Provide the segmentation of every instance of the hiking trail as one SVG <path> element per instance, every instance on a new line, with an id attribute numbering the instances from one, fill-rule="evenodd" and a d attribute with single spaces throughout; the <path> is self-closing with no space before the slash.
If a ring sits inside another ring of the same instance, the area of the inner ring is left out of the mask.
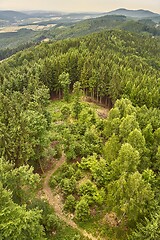
<path id="1" fill-rule="evenodd" d="M 71 218 L 66 216 L 63 212 L 63 208 L 62 199 L 60 195 L 52 190 L 49 185 L 49 181 L 51 176 L 55 173 L 58 168 L 62 166 L 65 161 L 65 157 L 64 153 L 63 153 L 59 161 L 57 161 L 54 167 L 46 173 L 44 175 L 44 179 L 42 189 L 40 194 L 40 198 L 41 197 L 45 198 L 54 209 L 57 216 L 68 225 L 77 230 L 85 237 L 86 237 L 91 240 L 102 240 L 102 238 L 92 236 L 92 235 L 93 234 L 89 233 L 78 226 L 77 225 Z"/>

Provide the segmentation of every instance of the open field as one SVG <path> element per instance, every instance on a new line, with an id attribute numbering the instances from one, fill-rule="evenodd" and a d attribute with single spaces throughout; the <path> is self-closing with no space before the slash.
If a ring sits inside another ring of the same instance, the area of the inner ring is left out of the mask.
<path id="1" fill-rule="evenodd" d="M 43 30 L 47 30 L 52 27 L 56 26 L 56 24 L 49 24 L 45 26 L 34 25 L 18 26 L 10 26 L 2 28 L 0 28 L 0 33 L 16 32 L 20 30 L 21 29 L 29 29 L 35 31 Z"/>

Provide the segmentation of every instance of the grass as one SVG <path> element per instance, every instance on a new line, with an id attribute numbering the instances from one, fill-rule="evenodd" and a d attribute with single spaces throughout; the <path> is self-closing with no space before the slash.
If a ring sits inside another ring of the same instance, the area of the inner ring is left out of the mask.
<path id="1" fill-rule="evenodd" d="M 50 238 L 47 239 L 52 240 L 87 240 L 89 239 L 85 237 L 80 234 L 78 230 L 71 228 L 73 227 L 68 226 L 64 223 L 63 222 L 55 235 L 50 237 Z"/>
<path id="2" fill-rule="evenodd" d="M 127 239 L 127 232 L 124 231 L 124 227 L 113 227 L 109 226 L 105 220 L 105 213 L 99 211 L 97 214 L 88 221 L 84 222 L 76 222 L 78 226 L 84 229 L 88 232 L 93 234 L 95 236 L 108 240 L 122 240 Z"/>

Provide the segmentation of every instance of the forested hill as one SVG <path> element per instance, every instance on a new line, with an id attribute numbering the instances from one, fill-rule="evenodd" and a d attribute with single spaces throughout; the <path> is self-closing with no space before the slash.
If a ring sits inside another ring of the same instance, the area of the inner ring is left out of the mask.
<path id="1" fill-rule="evenodd" d="M 12 22 L 17 22 L 15 21 L 20 20 L 28 18 L 27 14 L 21 12 L 13 11 L 7 10 L 9 11 L 4 11 L 0 10 L 0 20 L 2 20 Z"/>
<path id="2" fill-rule="evenodd" d="M 90 34 L 94 32 L 98 32 L 106 29 L 119 29 L 126 30 L 132 32 L 140 33 L 158 36 L 160 35 L 159 25 L 158 25 L 154 22 L 152 20 L 148 21 L 135 20 L 127 18 L 126 16 L 120 15 L 111 15 L 107 15 L 102 17 L 97 18 L 89 19 L 76 23 L 75 23 L 70 26 L 66 27 L 62 25 L 63 28 L 59 28 L 60 26 L 55 27 L 55 28 L 50 30 L 48 33 L 50 36 L 50 38 L 59 39 L 64 39 L 68 37 L 76 37 L 83 36 L 87 34 Z"/>
<path id="3" fill-rule="evenodd" d="M 159 17 L 155 17 L 155 19 L 141 19 L 137 20 L 121 15 L 105 15 L 105 16 L 88 19 L 81 21 L 77 22 L 73 22 L 67 23 L 67 15 L 65 19 L 49 21 L 48 24 L 55 24 L 55 26 L 48 30 L 36 31 L 31 30 L 27 29 L 21 29 L 16 32 L 8 32 L 0 33 L 0 59 L 3 59 L 18 51 L 20 47 L 22 49 L 29 45 L 38 43 L 47 38 L 51 40 L 57 40 L 82 36 L 96 32 L 99 32 L 103 30 L 120 29 L 132 32 L 159 37 L 160 33 Z M 46 26 L 47 22 L 40 22 L 38 26 Z M 34 26 L 34 23 L 31 24 Z"/>
<path id="4" fill-rule="evenodd" d="M 122 15 L 108 15 L 100 17 L 97 18 L 89 19 L 75 23 L 70 26 L 62 28 L 57 28 L 51 29 L 48 33 L 50 37 L 50 38 L 59 39 L 64 39 L 70 37 L 76 37 L 83 36 L 87 34 L 90 34 L 94 32 L 98 32 L 104 30 L 118 29 L 127 30 L 127 31 L 139 33 L 151 35 L 158 36 L 160 35 L 160 30 L 159 25 L 151 20 L 150 21 L 140 20 L 134 20 Z"/>
<path id="5" fill-rule="evenodd" d="M 9 78 L 10 86 L 12 81 L 13 77 L 10 78 L 10 74 L 18 74 L 17 81 L 22 81 L 21 85 L 24 87 L 23 81 L 27 81 L 21 77 L 28 74 L 26 69 L 29 69 L 29 75 L 32 71 L 50 90 L 50 92 L 57 92 L 60 87 L 58 80 L 59 75 L 64 71 L 69 73 L 71 81 L 71 85 L 72 87 L 75 81 L 80 81 L 82 86 L 86 93 L 103 100 L 108 97 L 112 100 L 113 104 L 118 98 L 125 97 L 129 98 L 134 104 L 141 106 L 144 104 L 149 107 L 153 106 L 159 108 L 160 95 L 159 88 L 160 84 L 159 80 L 160 61 L 159 63 L 160 42 L 156 39 L 118 30 L 112 30 L 90 35 L 85 37 L 66 40 L 48 44 L 49 43 L 43 43 L 38 46 L 23 51 L 18 53 L 3 64 L 1 64 L 1 73 L 7 72 L 3 70 L 6 66 L 11 70 L 4 74 L 6 79 Z"/>
<path id="6" fill-rule="evenodd" d="M 40 176 L 33 172 L 43 169 L 63 156 L 66 158 L 66 163 L 51 177 L 50 184 L 59 194 L 56 199 L 61 202 L 63 209 L 72 214 L 73 227 L 77 225 L 95 235 L 91 239 L 138 240 L 146 239 L 155 240 L 160 240 L 160 174 L 160 50 L 160 44 L 159 39 L 119 30 L 109 30 L 79 38 L 68 39 L 50 43 L 44 43 L 19 52 L 8 59 L 0 63 L 0 191 L 0 237 L 4 240 L 30 239 L 41 240 L 49 240 L 74 239 L 86 240 L 86 233 L 83 237 L 72 228 L 70 238 L 67 234 L 58 235 L 65 228 L 64 224 L 55 214 L 50 206 L 37 194 L 36 190 L 39 186 Z M 85 96 L 109 106 L 110 110 L 107 118 L 99 118 L 97 107 L 83 101 Z M 60 101 L 49 101 L 50 97 L 64 98 Z M 66 219 L 61 211 L 62 220 Z M 52 163 L 53 158 L 57 159 Z M 51 205 L 54 207 L 54 200 Z"/>
<path id="7" fill-rule="evenodd" d="M 151 11 L 141 9 L 137 10 L 130 10 L 122 8 L 118 9 L 117 9 L 107 13 L 109 15 L 123 15 L 129 17 L 142 19 L 145 18 L 152 18 L 160 16 L 159 14 L 151 12 Z"/>

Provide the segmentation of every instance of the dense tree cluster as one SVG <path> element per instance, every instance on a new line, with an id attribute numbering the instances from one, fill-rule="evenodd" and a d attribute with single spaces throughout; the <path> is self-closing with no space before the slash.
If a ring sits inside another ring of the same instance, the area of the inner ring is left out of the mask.
<path id="1" fill-rule="evenodd" d="M 64 72 L 69 74 L 70 82 L 70 89 L 72 89 L 75 82 L 79 81 L 86 94 L 96 98 L 100 101 L 106 101 L 110 98 L 113 103 L 118 99 L 122 97 L 127 97 L 135 104 L 141 106 L 145 104 L 148 107 L 159 107 L 159 91 L 160 87 L 159 74 L 160 65 L 159 60 L 159 51 L 160 47 L 158 39 L 154 39 L 149 37 L 141 36 L 130 33 L 116 30 L 118 31 L 109 31 L 91 35 L 84 38 L 60 41 L 56 43 L 47 44 L 43 42 L 40 46 L 18 53 L 6 63 L 1 66 L 1 72 L 4 72 L 3 68 L 17 68 L 16 73 L 16 79 L 18 74 L 23 86 L 24 76 L 28 75 L 28 68 L 33 69 L 32 74 L 37 74 L 40 79 L 50 90 L 50 92 L 61 92 L 63 87 L 59 76 Z M 10 76 L 4 76 L 6 77 L 11 78 Z"/>
<path id="2" fill-rule="evenodd" d="M 0 32 L 0 60 L 8 57 L 14 54 L 19 50 L 19 51 L 32 45 L 37 44 L 46 39 L 50 39 L 52 41 L 69 38 L 84 36 L 95 32 L 99 32 L 103 30 L 119 29 L 128 31 L 136 33 L 140 33 L 147 36 L 160 37 L 160 32 L 159 17 L 148 18 L 140 16 L 139 15 L 138 19 L 128 17 L 121 15 L 107 15 L 99 17 L 77 21 L 76 16 L 75 18 L 71 13 L 71 17 L 67 16 L 62 16 L 62 18 L 58 20 L 59 19 L 49 21 L 45 21 L 33 23 L 31 25 L 45 26 L 49 24 L 51 25 L 54 24 L 55 26 L 47 30 L 42 30 L 34 31 L 36 30 L 27 29 L 27 24 L 21 24 L 21 26 L 26 26 L 26 30 L 24 27 L 16 32 Z M 85 13 L 81 16 L 77 14 L 78 18 L 84 19 Z M 1 22 L 3 28 L 4 21 Z M 139 17 L 143 17 L 139 21 Z"/>
<path id="3" fill-rule="evenodd" d="M 110 110 L 108 118 L 103 120 L 98 118 L 96 111 L 94 114 L 94 119 L 89 106 L 81 105 L 82 109 L 77 118 L 73 122 L 72 108 L 66 119 L 59 126 L 55 125 L 54 130 L 57 133 L 56 138 L 63 143 L 68 161 L 72 161 L 81 156 L 81 161 L 69 165 L 65 164 L 59 173 L 51 178 L 51 186 L 55 187 L 58 183 L 65 197 L 64 210 L 75 213 L 75 218 L 82 222 L 88 220 L 93 209 L 103 209 L 104 212 L 114 211 L 119 219 L 118 223 L 126 225 L 131 228 L 134 228 L 136 224 L 146 219 L 148 225 L 153 224 L 154 218 L 152 217 L 159 208 L 159 174 L 160 170 L 159 165 L 159 140 L 157 139 L 160 125 L 160 109 L 134 106 L 129 99 L 123 99 L 117 100 L 113 108 Z M 135 232 L 132 236 L 142 236 L 142 232 Z M 156 227 L 153 234 L 155 235 L 159 234 Z M 57 115 L 57 119 L 62 119 L 62 115 Z M 143 224 L 144 232 L 146 226 Z M 148 222 L 152 218 L 152 223 Z M 140 224 L 137 228 L 140 229 Z"/>
<path id="4" fill-rule="evenodd" d="M 0 239 L 38 239 L 46 239 L 45 236 L 48 231 L 44 227 L 49 224 L 49 220 L 42 224 L 42 209 L 37 207 L 30 209 L 30 204 L 35 200 L 35 193 L 40 181 L 39 175 L 35 174 L 32 165 L 36 170 L 39 166 L 44 158 L 44 152 L 48 142 L 46 135 L 50 125 L 50 118 L 46 108 L 49 98 L 48 89 L 39 81 L 37 76 L 32 74 L 33 68 L 30 72 L 27 68 L 21 76 L 19 72 L 13 72 L 9 70 L 7 65 L 5 63 L 1 70 L 0 109 L 1 113 L 0 118 L 0 189 L 0 199 Z"/>

